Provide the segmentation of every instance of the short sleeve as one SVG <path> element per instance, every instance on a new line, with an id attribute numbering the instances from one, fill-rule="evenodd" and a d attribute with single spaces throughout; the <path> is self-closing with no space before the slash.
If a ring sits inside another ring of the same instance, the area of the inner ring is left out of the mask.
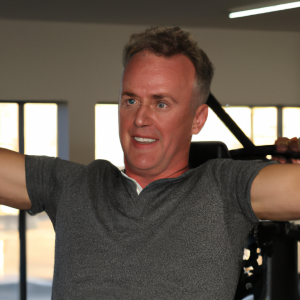
<path id="1" fill-rule="evenodd" d="M 26 155 L 25 158 L 26 185 L 28 193 L 32 206 L 28 212 L 31 216 L 44 211 L 47 213 L 53 224 L 55 226 L 56 213 L 59 202 L 75 174 L 84 166 L 71 162 L 52 157 L 42 156 L 32 156 Z"/>
<path id="2" fill-rule="evenodd" d="M 252 184 L 255 178 L 258 174 L 263 168 L 272 164 L 277 163 L 272 161 L 243 161 L 227 159 L 222 159 L 220 163 L 215 163 L 211 169 L 220 189 L 223 198 L 226 199 L 227 203 L 233 209 L 243 214 L 246 219 L 251 223 L 257 223 L 259 220 L 252 209 L 250 193 Z"/>

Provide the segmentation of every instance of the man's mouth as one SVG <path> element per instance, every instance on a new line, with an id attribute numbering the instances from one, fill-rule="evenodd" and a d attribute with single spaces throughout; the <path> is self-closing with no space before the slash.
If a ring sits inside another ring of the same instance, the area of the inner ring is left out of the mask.
<path id="1" fill-rule="evenodd" d="M 135 141 L 136 141 L 140 143 L 144 143 L 146 144 L 153 143 L 158 140 L 150 138 L 134 137 Z"/>

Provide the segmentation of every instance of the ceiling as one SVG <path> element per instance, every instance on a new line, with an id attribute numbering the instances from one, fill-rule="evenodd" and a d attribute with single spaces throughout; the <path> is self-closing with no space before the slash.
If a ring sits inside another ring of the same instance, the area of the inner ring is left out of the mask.
<path id="1" fill-rule="evenodd" d="M 171 25 L 190 26 L 219 28 L 284 31 L 300 32 L 300 8 L 260 15 L 234 19 L 229 19 L 228 15 L 230 8 L 244 6 L 263 2 L 258 0 L 150 0 L 69 0 L 0 0 L 0 19 L 31 20 L 69 22 L 99 23 L 114 24 L 143 25 Z"/>

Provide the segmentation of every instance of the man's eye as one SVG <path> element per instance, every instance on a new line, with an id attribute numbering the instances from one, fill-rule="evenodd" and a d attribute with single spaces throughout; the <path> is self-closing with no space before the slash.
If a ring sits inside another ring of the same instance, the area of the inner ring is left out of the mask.
<path id="1" fill-rule="evenodd" d="M 166 108 L 166 104 L 162 102 L 161 102 L 157 104 L 157 107 L 160 108 Z"/>
<path id="2" fill-rule="evenodd" d="M 129 99 L 128 101 L 127 99 L 127 103 L 130 105 L 132 105 L 136 103 L 137 102 L 133 99 Z"/>

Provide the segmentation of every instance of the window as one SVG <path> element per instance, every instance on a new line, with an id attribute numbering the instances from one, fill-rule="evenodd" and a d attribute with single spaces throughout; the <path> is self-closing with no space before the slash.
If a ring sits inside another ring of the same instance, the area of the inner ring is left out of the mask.
<path id="1" fill-rule="evenodd" d="M 0 291 L 5 290 L 6 299 L 19 299 L 19 288 L 18 288 L 20 273 L 20 251 L 27 254 L 27 299 L 37 299 L 37 292 L 41 298 L 50 300 L 54 261 L 54 247 L 55 235 L 52 224 L 45 212 L 32 217 L 22 212 L 26 220 L 26 234 L 25 238 L 26 246 L 26 253 L 19 243 L 19 221 L 21 217 L 18 210 L 2 205 L 0 205 Z M 29 103 L 19 102 L 17 103 L 0 103 L 0 147 L 22 152 L 32 155 L 37 155 L 60 156 L 61 158 L 68 159 L 68 126 L 67 107 L 65 103 Z M 24 226 L 20 223 L 20 227 Z M 25 293 L 24 289 L 20 289 Z"/>
<path id="2" fill-rule="evenodd" d="M 280 136 L 285 136 L 291 138 L 296 136 L 300 136 L 300 108 L 296 107 L 264 107 L 228 106 L 223 108 L 232 118 L 248 137 L 252 140 L 255 145 L 267 145 L 274 144 L 274 141 Z M 193 137 L 192 141 L 211 141 L 215 140 L 222 141 L 227 145 L 228 149 L 235 149 L 242 148 L 242 146 L 238 141 L 217 117 L 211 109 L 209 109 L 209 116 L 207 122 L 199 134 Z"/>
<path id="3" fill-rule="evenodd" d="M 19 267 L 19 246 L 18 223 L 18 210 L 13 209 L 3 205 L 0 205 L 0 285 L 0 290 L 5 288 L 7 283 L 13 283 L 15 286 L 18 281 Z M 15 151 L 19 151 L 19 133 L 18 122 L 19 118 L 18 114 L 19 110 L 17 103 L 0 103 L 0 147 L 6 148 Z M 8 292 L 9 299 L 18 299 L 18 289 L 17 288 Z"/>
<path id="4" fill-rule="evenodd" d="M 282 118 L 283 122 L 282 131 L 282 136 L 289 137 L 298 137 L 300 136 L 299 132 L 300 128 L 300 108 L 296 107 L 286 107 L 282 109 Z"/>
<path id="5" fill-rule="evenodd" d="M 209 107 L 208 119 L 204 126 L 198 135 L 193 135 L 192 141 L 222 141 L 226 144 L 229 149 L 233 149 L 242 148 L 242 145 L 222 122 L 213 111 Z M 248 137 L 251 137 L 251 109 L 248 107 L 225 107 L 226 112 L 231 116 Z"/>
<path id="6" fill-rule="evenodd" d="M 57 143 L 57 104 L 51 103 L 40 104 L 32 103 L 28 103 L 24 105 L 24 119 L 25 117 L 24 128 L 25 154 L 38 155 L 57 156 L 57 150 L 58 152 Z"/>
<path id="7" fill-rule="evenodd" d="M 95 107 L 95 158 L 108 160 L 112 163 L 118 167 L 122 168 L 124 165 L 123 151 L 122 150 L 119 138 L 118 113 L 118 104 L 97 104 Z"/>

